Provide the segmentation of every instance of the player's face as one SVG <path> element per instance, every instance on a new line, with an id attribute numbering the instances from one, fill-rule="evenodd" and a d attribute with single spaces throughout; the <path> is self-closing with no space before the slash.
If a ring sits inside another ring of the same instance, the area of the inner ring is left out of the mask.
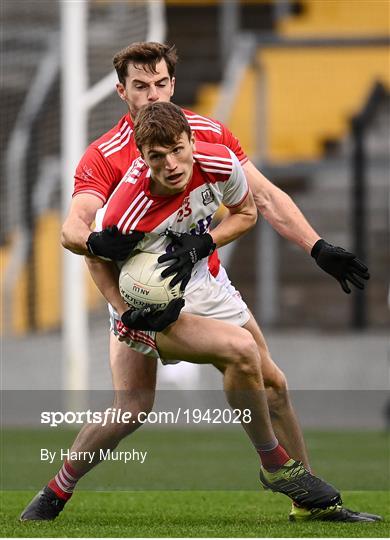
<path id="1" fill-rule="evenodd" d="M 145 105 L 159 101 L 165 102 L 169 102 L 173 94 L 175 79 L 170 78 L 165 60 L 161 60 L 156 66 L 156 74 L 141 65 L 137 67 L 132 64 L 128 64 L 128 75 L 126 78 L 125 85 L 117 83 L 117 91 L 121 99 L 126 101 L 132 118 L 134 119 L 139 109 Z"/>
<path id="2" fill-rule="evenodd" d="M 192 177 L 193 167 L 193 152 L 195 148 L 195 142 L 193 134 L 190 140 L 184 131 L 175 144 L 168 147 L 151 145 L 153 146 L 145 145 L 142 149 L 142 154 L 144 159 L 151 170 L 151 192 L 155 195 L 173 195 L 184 191 Z"/>

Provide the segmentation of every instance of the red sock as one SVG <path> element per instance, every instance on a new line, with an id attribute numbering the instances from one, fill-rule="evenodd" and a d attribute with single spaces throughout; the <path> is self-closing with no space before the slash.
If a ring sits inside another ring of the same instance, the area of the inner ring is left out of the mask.
<path id="1" fill-rule="evenodd" d="M 48 482 L 48 487 L 55 492 L 58 497 L 64 500 L 68 500 L 72 495 L 77 482 L 83 475 L 76 472 L 71 465 L 66 459 L 64 464 L 55 477 Z"/>
<path id="2" fill-rule="evenodd" d="M 274 449 L 270 450 L 257 450 L 261 460 L 263 466 L 268 472 L 273 472 L 282 467 L 290 458 L 282 446 L 279 443 Z"/>

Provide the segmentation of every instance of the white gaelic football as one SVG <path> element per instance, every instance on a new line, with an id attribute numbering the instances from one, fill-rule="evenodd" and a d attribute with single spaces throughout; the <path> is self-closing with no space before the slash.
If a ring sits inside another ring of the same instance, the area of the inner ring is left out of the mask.
<path id="1" fill-rule="evenodd" d="M 121 270 L 119 278 L 119 289 L 122 296 L 126 303 L 131 307 L 138 309 L 145 307 L 152 304 L 157 305 L 159 310 L 163 310 L 171 300 L 179 298 L 184 295 L 180 290 L 180 283 L 170 288 L 169 282 L 173 279 L 174 275 L 164 278 L 161 277 L 161 273 L 164 269 L 172 264 L 173 260 L 160 264 L 157 260 L 161 253 L 137 252 L 126 260 Z"/>

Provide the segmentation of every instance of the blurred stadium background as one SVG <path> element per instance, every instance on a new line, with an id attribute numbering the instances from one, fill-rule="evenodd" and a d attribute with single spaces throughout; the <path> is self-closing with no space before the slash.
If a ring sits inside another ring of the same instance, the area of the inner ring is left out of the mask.
<path id="1" fill-rule="evenodd" d="M 302 406 L 303 425 L 382 427 L 384 420 L 385 392 L 388 387 L 388 322 L 390 120 L 389 3 L 385 0 L 255 0 L 85 1 L 85 37 L 76 15 L 73 39 L 87 42 L 84 58 L 69 47 L 70 58 L 64 55 L 66 9 L 78 2 L 3 0 L 2 5 L 1 178 L 2 358 L 3 389 L 110 389 L 106 305 L 83 270 L 81 288 L 78 284 L 80 258 L 70 255 L 73 263 L 65 262 L 59 238 L 62 216 L 69 204 L 75 166 L 84 148 L 75 157 L 67 153 L 75 140 L 83 141 L 83 118 L 87 119 L 84 146 L 115 124 L 125 110 L 116 95 L 111 60 L 114 53 L 134 40 L 163 39 L 177 45 L 180 57 L 174 102 L 225 122 L 240 140 L 248 155 L 266 175 L 291 195 L 320 234 L 329 241 L 354 251 L 369 264 L 372 277 L 366 291 L 348 296 L 300 250 L 277 236 L 262 220 L 253 231 L 221 254 L 233 281 L 259 319 L 274 357 L 285 371 L 293 390 L 371 390 L 371 412 L 348 410 L 339 399 L 327 415 L 320 406 L 313 416 Z M 160 368 L 158 388 L 220 388 L 220 377 L 209 367 L 181 366 Z M 70 102 L 72 113 L 66 112 L 67 81 L 85 61 L 85 85 L 94 90 L 82 98 L 94 105 L 87 111 L 80 100 Z M 86 291 L 86 307 L 83 311 L 83 285 Z M 73 308 L 63 306 L 76 296 Z"/>

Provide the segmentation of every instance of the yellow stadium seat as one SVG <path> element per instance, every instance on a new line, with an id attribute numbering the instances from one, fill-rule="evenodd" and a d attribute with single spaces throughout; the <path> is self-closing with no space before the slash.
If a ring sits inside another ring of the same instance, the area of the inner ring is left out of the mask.
<path id="1" fill-rule="evenodd" d="M 28 278 L 30 270 L 30 264 L 34 264 L 34 284 L 32 301 L 35 315 L 36 330 L 43 331 L 58 328 L 61 321 L 62 300 L 61 279 L 63 249 L 60 244 L 60 232 L 61 220 L 58 211 L 48 211 L 40 216 L 37 221 L 34 236 L 34 260 L 25 263 L 17 279 L 12 295 L 12 313 L 5 315 L 11 319 L 10 328 L 14 334 L 19 335 L 31 330 L 31 326 L 26 307 L 29 297 L 28 291 L 29 283 Z M 104 302 L 103 298 L 93 282 L 86 267 L 85 274 L 87 293 L 87 305 L 89 309 L 93 309 Z M 1 267 L 3 279 L 8 262 L 13 241 L 0 249 Z M 4 293 L 2 295 L 2 311 L 4 314 Z M 9 326 L 3 323 L 2 331 Z M 1 285 L 3 292 L 4 280 Z"/>
<path id="2" fill-rule="evenodd" d="M 300 0 L 303 9 L 301 14 L 280 19 L 277 29 L 280 35 L 287 37 L 328 37 L 341 36 L 346 37 L 361 36 L 389 35 L 390 29 L 390 3 L 386 0 Z"/>
<path id="3" fill-rule="evenodd" d="M 323 153 L 323 142 L 328 139 L 338 139 L 346 134 L 351 117 L 360 111 L 375 81 L 380 81 L 390 88 L 389 53 L 388 47 L 360 47 L 340 48 L 336 47 L 310 48 L 269 48 L 262 49 L 258 57 L 266 75 L 267 114 L 268 122 L 267 131 L 269 158 L 273 160 L 304 159 L 316 159 Z"/>

